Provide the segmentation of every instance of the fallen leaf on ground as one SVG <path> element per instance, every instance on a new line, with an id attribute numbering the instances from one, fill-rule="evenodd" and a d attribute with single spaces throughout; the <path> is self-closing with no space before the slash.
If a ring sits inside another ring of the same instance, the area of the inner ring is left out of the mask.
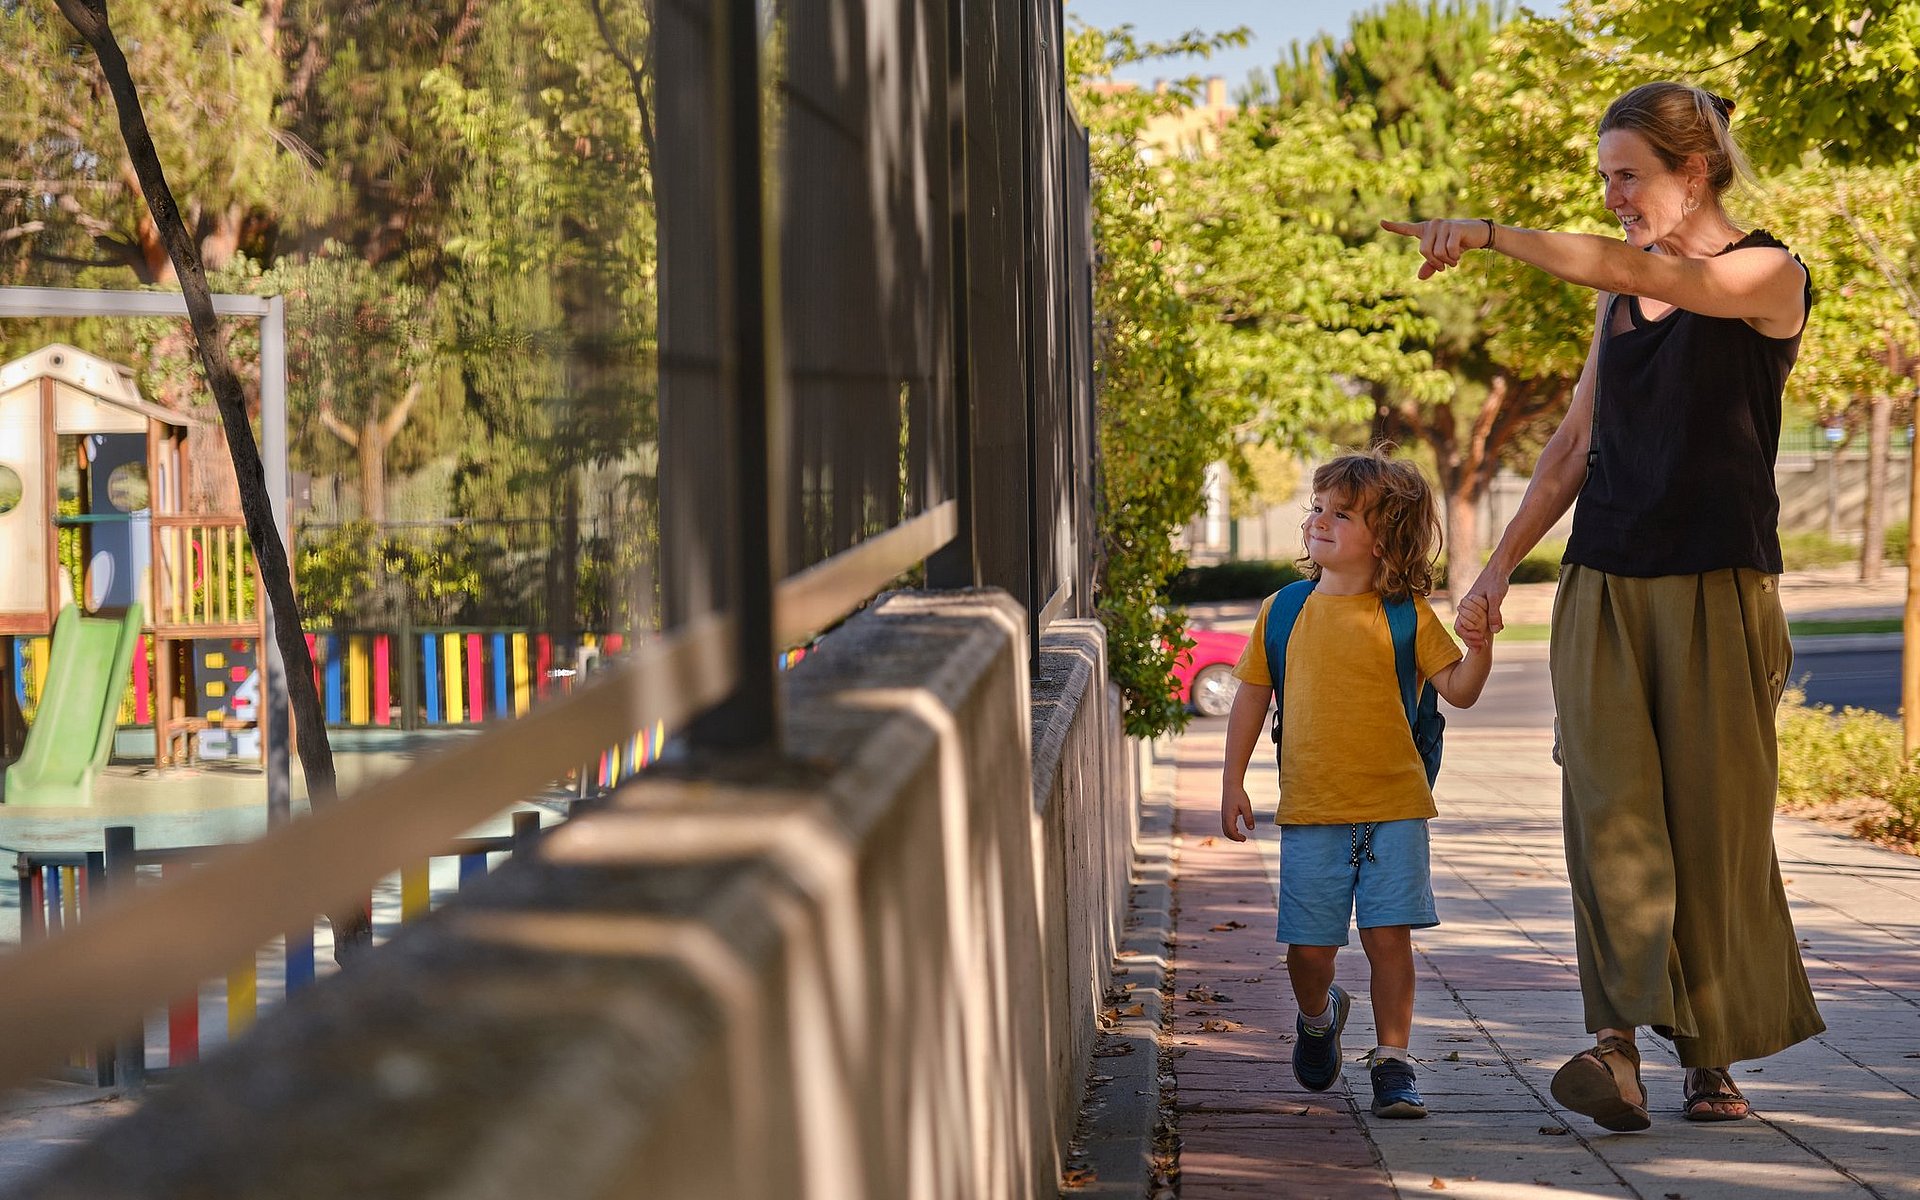
<path id="1" fill-rule="evenodd" d="M 1216 839 L 1209 835 L 1198 844 L 1203 847 L 1214 845 Z"/>
<path id="2" fill-rule="evenodd" d="M 1062 1177 L 1062 1186 L 1066 1188 L 1080 1188 L 1088 1186 L 1097 1181 L 1098 1177 L 1096 1172 L 1090 1168 L 1074 1168 L 1067 1171 Z"/>
<path id="3" fill-rule="evenodd" d="M 1247 927 L 1245 923 L 1237 920 L 1230 920 L 1209 927 L 1209 931 L 1218 932 L 1231 931 Z"/>
<path id="4" fill-rule="evenodd" d="M 1241 1028 L 1238 1024 L 1230 1020 L 1219 1018 L 1210 1018 L 1202 1022 L 1201 1030 L 1212 1032 L 1230 1032 Z"/>
<path id="5" fill-rule="evenodd" d="M 1109 1075 L 1100 1074 L 1096 1074 L 1090 1077 L 1093 1084 L 1103 1084 L 1112 1082 L 1114 1077 Z"/>
<path id="6" fill-rule="evenodd" d="M 1443 1057 L 1443 1061 L 1452 1062 L 1461 1062 L 1461 1056 L 1459 1051 L 1455 1050 L 1450 1052 Z"/>
<path id="7" fill-rule="evenodd" d="M 1231 998 L 1225 996 L 1208 986 L 1202 985 L 1188 989 L 1184 997 L 1189 1001 L 1197 1003 L 1232 1003 Z"/>
<path id="8" fill-rule="evenodd" d="M 1558 1125 L 1544 1125 L 1538 1128 L 1538 1132 L 1543 1135 L 1554 1136 L 1565 1136 L 1570 1132 L 1566 1127 Z"/>
<path id="9" fill-rule="evenodd" d="M 1445 1181 L 1438 1177 L 1433 1177 L 1429 1185 L 1429 1190 L 1446 1190 L 1447 1188 Z"/>
<path id="10" fill-rule="evenodd" d="M 1135 1052 L 1135 1046 L 1130 1042 L 1121 1042 L 1115 1044 L 1099 1048 L 1094 1051 L 1094 1057 L 1114 1057 L 1130 1055 Z"/>

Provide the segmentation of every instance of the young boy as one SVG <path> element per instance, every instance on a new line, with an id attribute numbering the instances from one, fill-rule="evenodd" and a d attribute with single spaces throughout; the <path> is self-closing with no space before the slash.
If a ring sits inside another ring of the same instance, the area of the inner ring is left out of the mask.
<path id="1" fill-rule="evenodd" d="M 1338 1079 L 1350 996 L 1334 982 L 1336 955 L 1356 917 L 1370 969 L 1377 1044 L 1372 1056 L 1373 1114 L 1413 1119 L 1427 1115 L 1408 1055 L 1415 986 L 1410 930 L 1437 925 L 1429 873 L 1427 820 L 1436 814 L 1427 772 L 1413 737 L 1398 676 L 1386 602 L 1411 602 L 1415 615 L 1414 656 L 1418 671 L 1453 707 L 1466 708 L 1477 700 L 1490 671 L 1490 639 L 1472 613 L 1462 614 L 1472 635 L 1464 658 L 1426 602 L 1440 530 L 1432 493 L 1417 468 L 1378 452 L 1344 454 L 1315 472 L 1301 565 L 1314 584 L 1286 641 L 1282 694 L 1279 823 L 1282 827 L 1278 940 L 1288 944 L 1286 966 L 1299 1008 L 1292 1062 L 1295 1078 L 1310 1091 L 1327 1091 Z M 1235 674 L 1242 680 L 1229 715 L 1221 806 L 1222 828 L 1228 838 L 1243 842 L 1255 823 L 1244 775 L 1275 692 L 1264 645 L 1272 599 L 1264 606 Z"/>

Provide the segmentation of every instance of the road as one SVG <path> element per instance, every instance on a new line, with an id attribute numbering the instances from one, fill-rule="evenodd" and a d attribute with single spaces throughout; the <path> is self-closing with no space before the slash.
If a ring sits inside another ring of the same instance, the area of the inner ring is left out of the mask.
<path id="1" fill-rule="evenodd" d="M 1819 638 L 1803 639 L 1798 643 L 1790 678 L 1813 704 L 1871 709 L 1894 717 L 1899 713 L 1901 654 L 1898 647 L 1822 650 Z M 1553 704 L 1545 652 L 1532 650 L 1497 659 L 1487 689 L 1474 708 L 1463 711 L 1445 709 L 1450 726 L 1465 728 L 1548 728 L 1552 724 Z"/>

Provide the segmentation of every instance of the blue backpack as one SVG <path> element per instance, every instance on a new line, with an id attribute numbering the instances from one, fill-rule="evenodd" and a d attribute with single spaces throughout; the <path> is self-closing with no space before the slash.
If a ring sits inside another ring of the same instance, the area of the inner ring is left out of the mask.
<path id="1" fill-rule="evenodd" d="M 1384 600 L 1400 689 L 1413 740 L 1423 762 L 1430 788 L 1436 779 L 1442 756 L 1445 720 L 1438 707 L 1437 693 L 1430 680 L 1416 692 L 1417 666 L 1415 647 L 1418 613 L 1411 598 L 1392 601 Z M 1303 580 L 1282 588 L 1273 598 L 1265 624 L 1264 647 L 1273 687 L 1274 712 L 1271 735 L 1276 745 L 1281 741 L 1286 647 L 1296 621 L 1314 586 L 1313 581 Z"/>

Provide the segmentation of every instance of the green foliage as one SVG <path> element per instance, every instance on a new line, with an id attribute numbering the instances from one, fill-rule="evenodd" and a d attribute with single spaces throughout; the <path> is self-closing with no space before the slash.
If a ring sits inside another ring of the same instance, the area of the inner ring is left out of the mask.
<path id="1" fill-rule="evenodd" d="M 1254 599 L 1263 598 L 1304 577 L 1297 565 L 1290 561 L 1256 560 L 1237 560 L 1206 566 L 1184 568 L 1174 579 L 1169 588 L 1169 599 L 1178 604 L 1212 601 Z"/>
<path id="2" fill-rule="evenodd" d="M 1782 531 L 1780 537 L 1783 565 L 1789 571 L 1840 565 L 1858 560 L 1861 552 L 1857 546 L 1836 540 L 1819 531 Z"/>
<path id="3" fill-rule="evenodd" d="M 1175 698 L 1172 677 L 1176 654 L 1184 645 L 1182 615 L 1165 607 L 1167 582 L 1184 563 L 1171 538 L 1202 506 L 1207 467 L 1231 449 L 1229 414 L 1206 390 L 1194 309 L 1177 285 L 1165 251 L 1177 235 L 1163 209 L 1160 174 L 1143 159 L 1139 139 L 1148 117 L 1179 98 L 1103 90 L 1116 66 L 1175 53 L 1204 53 L 1218 41 L 1192 37 L 1170 46 L 1140 45 L 1127 28 L 1109 32 L 1079 27 L 1068 40 L 1068 79 L 1090 138 L 1096 255 L 1094 290 L 1101 487 L 1102 553 L 1098 607 L 1108 632 L 1110 674 L 1122 691 L 1126 732 L 1135 737 L 1153 736 L 1183 727 L 1188 715 Z"/>
<path id="4" fill-rule="evenodd" d="M 1412 244 L 1378 230 L 1380 219 L 1487 213 L 1508 217 L 1502 200 L 1477 189 L 1476 166 L 1511 154 L 1481 106 L 1503 66 L 1492 53 L 1498 16 L 1487 4 L 1458 0 L 1442 5 L 1396 0 L 1356 17 L 1347 35 L 1298 47 L 1253 94 L 1254 105 L 1222 135 L 1219 158 L 1188 165 L 1176 181 L 1174 203 L 1189 212 L 1194 232 L 1174 249 L 1191 257 L 1189 294 L 1216 320 L 1205 342 L 1231 393 L 1251 398 L 1254 410 L 1240 418 L 1262 436 L 1294 441 L 1355 440 L 1354 424 L 1428 458 L 1447 503 L 1447 538 L 1457 557 L 1478 557 L 1477 501 L 1504 462 L 1541 441 L 1564 410 L 1582 359 L 1576 334 L 1589 325 L 1592 302 L 1485 255 L 1440 279 L 1420 283 Z"/>
<path id="5" fill-rule="evenodd" d="M 1810 146 L 1839 163 L 1874 164 L 1913 159 L 1920 137 L 1920 1 L 1893 0 L 1867 5 L 1851 0 L 1608 0 L 1601 11 L 1640 47 L 1657 46 L 1695 68 L 1687 73 L 1759 110 L 1754 149 L 1778 163 L 1795 163 Z"/>
<path id="6" fill-rule="evenodd" d="M 140 283 L 172 280 L 172 268 L 137 187 L 102 74 L 52 0 L 13 0 L 0 10 L 0 160 L 10 184 L 0 189 L 0 283 L 71 284 L 75 270 L 94 270 L 121 287 L 129 270 Z M 161 3 L 113 6 L 113 23 L 186 224 L 196 235 L 209 266 L 218 269 L 240 251 L 259 252 L 263 221 L 316 210 L 321 198 L 309 172 L 281 137 L 275 109 L 286 71 L 263 34 L 260 3 L 219 0 L 167 0 Z"/>
<path id="7" fill-rule="evenodd" d="M 1541 542 L 1518 564 L 1509 582 L 1517 584 L 1557 582 L 1565 551 L 1565 543 L 1560 541 Z"/>
<path id="8" fill-rule="evenodd" d="M 1803 694 L 1790 690 L 1778 713 L 1780 803 L 1788 807 L 1817 807 L 1835 803 L 1865 800 L 1885 805 L 1860 821 L 1862 831 L 1910 842 L 1920 840 L 1920 757 L 1910 760 L 1903 755 L 1902 726 L 1895 720 L 1878 713 L 1848 707 L 1836 714 L 1830 706 L 1806 705 Z"/>

